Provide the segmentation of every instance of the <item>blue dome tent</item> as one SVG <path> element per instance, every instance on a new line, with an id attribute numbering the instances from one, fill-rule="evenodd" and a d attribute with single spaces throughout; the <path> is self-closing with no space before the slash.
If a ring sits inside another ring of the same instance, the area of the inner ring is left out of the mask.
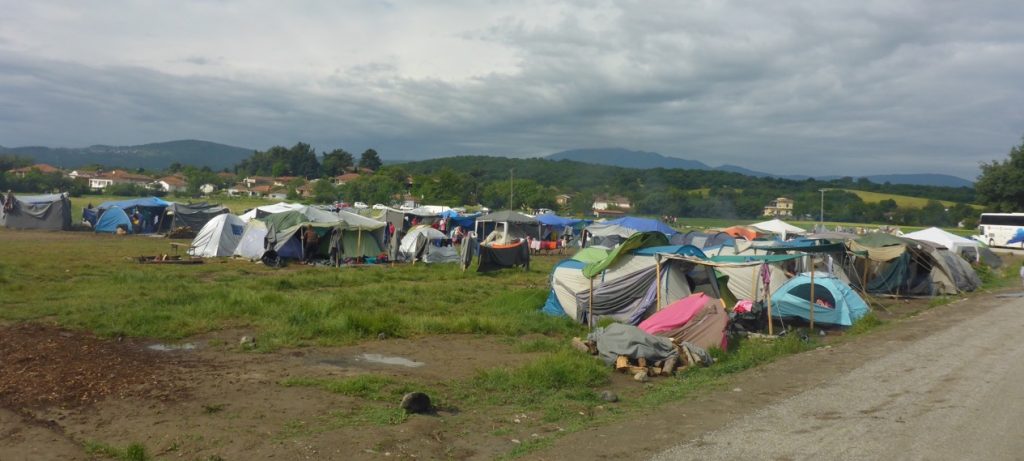
<path id="1" fill-rule="evenodd" d="M 816 323 L 844 326 L 851 326 L 855 321 L 868 313 L 870 309 L 860 296 L 841 280 L 829 274 L 817 272 L 814 275 L 814 319 Z M 776 318 L 797 317 L 810 320 L 811 276 L 807 273 L 803 273 L 788 281 L 771 296 L 772 308 L 772 316 Z"/>

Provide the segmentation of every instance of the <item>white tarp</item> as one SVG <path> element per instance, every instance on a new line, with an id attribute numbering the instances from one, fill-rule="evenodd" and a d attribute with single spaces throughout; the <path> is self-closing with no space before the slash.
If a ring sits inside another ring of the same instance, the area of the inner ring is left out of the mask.
<path id="1" fill-rule="evenodd" d="M 443 233 L 429 226 L 421 225 L 413 228 L 402 238 L 399 249 L 399 253 L 402 259 L 406 261 L 412 261 L 421 245 L 425 245 L 424 253 L 422 256 L 424 262 L 432 263 L 459 262 L 459 256 L 456 250 L 453 246 L 440 247 L 432 245 L 431 241 L 445 239 L 446 237 Z"/>
<path id="2" fill-rule="evenodd" d="M 197 234 L 190 247 L 190 252 L 193 256 L 208 257 L 232 256 L 243 236 L 245 225 L 238 216 L 231 214 L 221 214 L 208 221 Z"/>
<path id="3" fill-rule="evenodd" d="M 807 233 L 806 229 L 791 225 L 777 218 L 771 220 L 752 224 L 751 226 L 766 232 L 774 233 L 783 237 L 784 239 L 791 235 L 799 235 Z"/>
<path id="4" fill-rule="evenodd" d="M 961 248 L 976 248 L 980 246 L 978 242 L 956 235 L 935 227 L 931 227 L 923 230 L 902 235 L 904 237 L 916 240 L 930 242 L 948 249 L 958 254 Z"/>
<path id="5" fill-rule="evenodd" d="M 264 215 L 278 213 L 293 210 L 304 211 L 308 206 L 296 203 L 291 203 L 281 202 L 276 204 L 257 207 L 239 216 L 240 219 L 245 223 L 257 217 L 258 211 L 263 213 Z"/>
<path id="6" fill-rule="evenodd" d="M 259 259 L 263 256 L 265 249 L 265 239 L 268 231 L 264 222 L 254 219 L 246 223 L 243 234 L 233 254 L 235 256 L 247 258 L 253 260 Z"/>

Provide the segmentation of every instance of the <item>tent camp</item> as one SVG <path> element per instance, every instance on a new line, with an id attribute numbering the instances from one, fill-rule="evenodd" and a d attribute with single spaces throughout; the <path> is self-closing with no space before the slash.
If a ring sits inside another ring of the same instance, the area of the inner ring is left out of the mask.
<path id="1" fill-rule="evenodd" d="M 730 235 L 723 232 L 713 232 L 707 233 L 696 231 L 691 231 L 684 233 L 679 233 L 675 234 L 670 237 L 670 243 L 674 245 L 691 245 L 703 249 L 715 247 L 734 245 L 734 238 Z"/>
<path id="2" fill-rule="evenodd" d="M 304 250 L 301 239 L 302 229 L 307 225 L 312 225 L 318 234 L 320 243 L 317 252 L 320 257 L 335 257 L 339 260 L 347 258 L 364 258 L 377 257 L 382 251 L 381 246 L 384 236 L 385 223 L 350 212 L 342 211 L 334 213 L 309 207 L 301 212 L 294 210 L 268 216 L 262 219 L 267 226 L 267 238 L 268 246 L 276 251 L 279 257 L 289 259 L 302 259 Z"/>
<path id="3" fill-rule="evenodd" d="M 929 228 L 903 235 L 903 237 L 915 240 L 930 242 L 934 244 L 950 250 L 956 253 L 960 253 L 965 248 L 976 248 L 982 245 L 977 241 L 956 235 L 936 227 Z"/>
<path id="4" fill-rule="evenodd" d="M 553 269 L 550 277 L 551 291 L 543 310 L 551 314 L 563 313 L 581 323 L 595 322 L 602 318 L 611 318 L 618 322 L 636 325 L 655 311 L 660 300 L 664 305 L 699 291 L 719 297 L 713 271 L 690 262 L 672 260 L 659 265 L 659 255 L 663 253 L 678 253 L 703 256 L 696 247 L 662 246 L 668 241 L 661 232 L 637 233 L 603 259 L 588 263 L 574 257 L 560 262 Z"/>
<path id="5" fill-rule="evenodd" d="M 980 286 L 980 280 L 972 268 L 960 257 L 945 249 L 928 242 L 913 240 L 887 234 L 875 233 L 847 242 L 847 246 L 854 254 L 863 255 L 848 273 L 852 283 L 861 283 L 863 274 L 867 277 L 866 292 L 915 296 L 951 295 L 964 291 L 971 291 Z"/>
<path id="6" fill-rule="evenodd" d="M 123 228 L 125 233 L 133 233 L 133 227 L 130 219 L 123 209 L 118 206 L 111 206 L 102 213 L 97 220 L 94 226 L 94 231 L 98 233 L 116 233 L 118 228 Z"/>
<path id="7" fill-rule="evenodd" d="M 409 230 L 401 241 L 399 252 L 402 260 L 409 262 L 421 261 L 427 263 L 452 263 L 459 262 L 459 255 L 454 246 L 450 245 L 450 240 L 441 232 L 427 225 L 419 225 Z"/>
<path id="8" fill-rule="evenodd" d="M 228 209 L 222 205 L 202 203 L 192 204 L 171 203 L 167 208 L 159 230 L 163 232 L 177 229 L 187 227 L 195 231 L 202 229 L 205 224 L 218 215 L 229 213 Z"/>
<path id="9" fill-rule="evenodd" d="M 0 196 L 2 204 L 0 208 L 0 226 L 13 229 L 64 230 L 71 230 L 71 203 L 67 194 L 33 195 L 17 196 L 9 192 L 6 197 Z"/>
<path id="10" fill-rule="evenodd" d="M 659 232 L 670 238 L 678 232 L 661 221 L 650 219 L 627 216 L 620 218 L 603 222 L 596 222 L 584 228 L 591 238 L 588 245 L 596 245 L 610 248 L 639 232 Z"/>
<path id="11" fill-rule="evenodd" d="M 869 307 L 857 293 L 839 279 L 824 273 L 815 273 L 813 282 L 814 312 L 814 322 L 842 326 L 849 326 L 869 312 Z M 781 287 L 771 297 L 773 307 L 772 318 L 787 318 L 798 317 L 806 320 L 810 320 L 812 287 L 810 274 L 804 273 L 795 277 Z"/>
<path id="12" fill-rule="evenodd" d="M 730 318 L 720 300 L 709 296 L 704 293 L 694 293 L 671 304 L 658 311 L 639 324 L 638 328 L 650 334 L 672 338 L 677 343 L 688 342 L 705 349 L 716 348 L 727 350 L 726 328 Z"/>
<path id="13" fill-rule="evenodd" d="M 261 258 L 266 250 L 267 225 L 261 220 L 257 219 L 252 219 L 245 223 L 243 233 L 233 253 L 234 256 L 257 260 Z"/>
<path id="14" fill-rule="evenodd" d="M 301 211 L 309 207 L 305 205 L 294 203 L 279 202 L 279 203 L 270 205 L 262 206 L 254 208 L 239 216 L 240 219 L 244 222 L 248 222 L 253 219 L 259 218 L 263 218 L 272 214 L 280 213 L 288 211 L 297 210 Z"/>
<path id="15" fill-rule="evenodd" d="M 234 214 L 220 214 L 211 219 L 201 228 L 192 242 L 188 254 L 201 257 L 216 257 L 231 256 L 235 251 L 243 235 L 245 224 Z"/>
<path id="16" fill-rule="evenodd" d="M 777 218 L 770 220 L 757 223 L 750 225 L 753 227 L 763 231 L 781 236 L 784 240 L 793 236 L 807 234 L 806 230 L 796 226 L 791 225 Z"/>
<path id="17" fill-rule="evenodd" d="M 159 231 L 166 209 L 172 204 L 157 197 L 142 198 L 104 202 L 97 207 L 99 218 L 96 227 L 96 232 L 114 232 L 114 230 L 101 230 L 100 222 L 107 211 L 117 208 L 129 218 L 129 227 L 132 227 L 130 216 L 139 213 L 140 223 L 137 233 L 154 233 Z M 120 222 L 122 218 L 119 216 L 108 219 L 108 224 L 111 220 Z M 134 228 L 128 231 L 134 233 Z"/>
<path id="18" fill-rule="evenodd" d="M 742 238 L 751 241 L 765 237 L 770 233 L 751 226 L 736 225 L 720 230 L 723 232 L 736 238 Z"/>
<path id="19" fill-rule="evenodd" d="M 540 239 L 541 226 L 536 218 L 514 211 L 500 211 L 478 217 L 476 221 L 476 234 L 481 239 L 481 245 L 495 243 L 501 245 L 508 245 L 515 239 L 523 239 L 531 237 L 535 239 Z"/>

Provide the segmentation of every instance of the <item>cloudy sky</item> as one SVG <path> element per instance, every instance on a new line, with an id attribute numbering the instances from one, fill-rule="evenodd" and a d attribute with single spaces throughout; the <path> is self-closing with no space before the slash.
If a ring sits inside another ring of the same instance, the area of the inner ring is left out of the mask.
<path id="1" fill-rule="evenodd" d="M 339 147 L 358 152 L 374 146 L 386 160 L 466 154 L 535 156 L 572 148 L 616 146 L 694 159 L 713 165 L 729 163 L 777 173 L 842 174 L 933 172 L 975 178 L 979 162 L 1002 158 L 1024 135 L 1024 10 L 1018 1 L 620 1 L 258 1 L 114 1 L 0 1 L 0 145 L 83 146 L 93 144 L 132 144 L 190 138 L 256 148 L 307 142 L 322 151 Z"/>

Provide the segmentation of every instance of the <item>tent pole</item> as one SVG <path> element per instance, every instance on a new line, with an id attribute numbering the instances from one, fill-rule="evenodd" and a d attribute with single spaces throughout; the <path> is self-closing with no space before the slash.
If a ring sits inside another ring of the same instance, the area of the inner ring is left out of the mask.
<path id="1" fill-rule="evenodd" d="M 810 309 L 810 314 L 809 318 L 810 324 L 810 329 L 813 334 L 814 327 L 814 312 L 815 300 L 814 302 L 815 295 L 814 291 L 815 291 L 814 279 L 813 256 L 808 256 L 811 262 L 810 291 L 809 301 Z"/>
<path id="2" fill-rule="evenodd" d="M 588 326 L 592 331 L 593 327 L 593 311 L 594 281 L 593 276 L 590 280 L 590 290 L 588 300 Z"/>
<path id="3" fill-rule="evenodd" d="M 662 306 L 661 287 L 661 270 L 660 257 L 656 256 L 656 311 L 660 311 Z"/>
<path id="4" fill-rule="evenodd" d="M 753 276 L 752 277 L 752 297 L 751 301 L 756 303 L 758 298 L 758 270 L 761 266 L 753 266 L 752 269 Z"/>
<path id="5" fill-rule="evenodd" d="M 772 304 L 771 299 L 772 294 L 770 288 L 770 278 L 766 288 L 767 307 L 768 325 L 768 334 L 773 336 Z M 770 269 L 769 271 L 769 278 L 770 276 Z"/>
<path id="6" fill-rule="evenodd" d="M 361 239 L 361 235 L 362 231 L 361 227 L 360 227 L 357 232 L 357 251 L 358 253 L 356 257 L 357 259 L 363 256 L 363 249 Z"/>

